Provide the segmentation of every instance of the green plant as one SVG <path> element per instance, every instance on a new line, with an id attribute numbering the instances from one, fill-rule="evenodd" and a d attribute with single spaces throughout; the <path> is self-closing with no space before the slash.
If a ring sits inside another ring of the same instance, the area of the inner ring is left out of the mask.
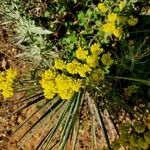
<path id="1" fill-rule="evenodd" d="M 137 100 L 142 98 L 146 101 L 147 95 L 142 90 L 143 88 L 147 90 L 147 84 L 149 87 L 149 61 L 148 39 L 145 38 L 149 35 L 143 30 L 150 24 L 146 23 L 142 26 L 140 18 L 144 18 L 140 10 L 147 4 L 146 0 L 139 3 L 136 1 L 114 1 L 106 0 L 102 3 L 98 3 L 96 0 L 80 1 L 76 0 L 66 1 L 62 0 L 58 1 L 54 0 L 46 3 L 48 7 L 44 7 L 44 10 L 38 15 L 31 12 L 43 3 L 36 3 L 29 1 L 24 5 L 23 1 L 15 1 L 8 2 L 2 1 L 4 14 L 2 18 L 8 29 L 15 31 L 11 41 L 23 50 L 17 57 L 22 57 L 24 61 L 36 65 L 31 67 L 33 74 L 29 79 L 31 83 L 28 89 L 32 88 L 35 92 L 39 90 L 38 94 L 31 93 L 31 98 L 30 96 L 21 101 L 22 106 L 13 113 L 16 113 L 34 104 L 36 105 L 41 102 L 40 107 L 28 118 L 21 124 L 18 127 L 14 132 L 16 132 L 30 120 L 39 111 L 46 110 L 33 125 L 22 136 L 19 141 L 22 147 L 40 127 L 49 126 L 48 130 L 38 142 L 35 149 L 49 149 L 58 145 L 59 149 L 67 149 L 67 144 L 70 140 L 72 144 L 72 149 L 77 149 L 79 131 L 81 116 L 82 105 L 85 101 L 89 104 L 90 112 L 93 138 L 92 143 L 97 143 L 96 129 L 97 125 L 95 125 L 92 116 L 95 116 L 97 123 L 103 130 L 103 135 L 110 150 L 111 148 L 107 131 L 102 116 L 103 110 L 107 109 L 109 113 L 113 112 L 112 115 L 120 109 L 125 109 L 131 113 L 139 114 L 133 110 L 133 106 L 137 103 L 131 103 L 130 99 L 137 99 L 133 96 L 139 96 Z M 136 140 L 139 139 L 139 145 L 143 145 L 145 149 L 148 144 L 140 144 L 147 141 L 148 133 L 144 135 L 145 140 L 139 138 L 139 134 L 144 133 L 145 129 L 142 124 L 133 126 L 129 124 L 124 124 L 120 129 L 121 135 L 118 140 L 113 142 L 112 146 L 115 150 L 120 146 L 127 146 L 131 149 L 138 149 Z M 123 93 L 125 87 L 128 87 L 128 93 L 126 98 Z M 20 78 L 20 83 L 25 87 L 27 82 Z M 12 17 L 11 11 L 16 15 Z M 141 38 L 145 40 L 139 40 L 139 33 Z M 54 145 L 51 144 L 54 139 Z M 9 27 L 13 24 L 13 28 Z M 56 136 L 60 133 L 60 137 Z M 29 77 L 26 74 L 25 78 Z M 20 84 L 18 87 L 21 88 Z"/>
<path id="2" fill-rule="evenodd" d="M 139 121 L 138 121 L 133 124 L 128 122 L 129 123 L 124 123 L 119 126 L 120 135 L 118 139 L 117 137 L 111 144 L 113 149 L 115 150 L 117 146 L 118 150 L 120 146 L 121 148 L 122 146 L 126 148 L 133 149 L 149 149 L 149 131 L 147 127 L 145 126 L 143 121 L 141 120 Z"/>

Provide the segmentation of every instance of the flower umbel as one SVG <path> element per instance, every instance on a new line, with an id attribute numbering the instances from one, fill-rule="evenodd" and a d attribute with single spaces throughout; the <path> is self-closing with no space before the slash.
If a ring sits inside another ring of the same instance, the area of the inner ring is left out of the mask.
<path id="1" fill-rule="evenodd" d="M 54 67 L 57 69 L 63 70 L 64 69 L 66 64 L 65 63 L 64 61 L 60 59 L 56 59 L 54 63 Z"/>
<path id="2" fill-rule="evenodd" d="M 11 68 L 3 72 L 0 72 L 0 91 L 2 91 L 2 94 L 4 98 L 8 98 L 12 97 L 14 92 L 13 87 L 12 88 L 15 79 L 17 75 L 17 71 L 14 69 Z"/>
<path id="3" fill-rule="evenodd" d="M 104 3 L 100 3 L 98 4 L 98 8 L 102 13 L 106 13 L 108 10 L 108 9 Z"/>
<path id="4" fill-rule="evenodd" d="M 83 60 L 86 59 L 87 55 L 88 55 L 88 51 L 85 51 L 83 48 L 79 47 L 76 52 L 76 56 L 79 60 Z"/>
<path id="5" fill-rule="evenodd" d="M 100 45 L 96 43 L 94 43 L 91 47 L 90 49 L 92 54 L 96 56 L 101 54 L 103 52 L 103 48 L 100 48 Z"/>
<path id="6" fill-rule="evenodd" d="M 108 22 L 110 22 L 114 23 L 117 19 L 117 17 L 118 17 L 116 13 L 110 13 L 108 16 Z"/>

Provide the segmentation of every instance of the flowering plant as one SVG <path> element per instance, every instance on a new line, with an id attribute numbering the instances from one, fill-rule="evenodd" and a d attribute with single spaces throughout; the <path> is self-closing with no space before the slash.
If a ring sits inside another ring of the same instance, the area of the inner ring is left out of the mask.
<path id="1" fill-rule="evenodd" d="M 68 144 L 72 145 L 72 149 L 79 149 L 78 145 L 82 130 L 80 127 L 84 125 L 82 122 L 89 122 L 92 135 L 92 142 L 88 149 L 98 149 L 96 144 L 100 139 L 96 132 L 99 126 L 103 131 L 103 136 L 109 149 L 111 149 L 111 145 L 105 124 L 103 112 L 107 110 L 111 120 L 123 109 L 133 113 L 138 113 L 133 110 L 133 100 L 142 96 L 146 99 L 145 92 L 143 93 L 141 89 L 147 89 L 150 84 L 149 79 L 149 60 L 146 59 L 150 55 L 147 44 L 148 43 L 147 32 L 142 29 L 147 27 L 147 24 L 141 27 L 140 21 L 146 2 L 139 3 L 132 0 L 123 0 L 115 1 L 105 0 L 101 2 L 94 0 L 83 1 L 81 2 L 77 0 L 63 1 L 54 0 L 47 3 L 47 7 L 43 10 L 43 4 L 39 2 L 38 4 L 33 2 L 32 7 L 34 8 L 27 9 L 30 5 L 14 0 L 12 3 L 11 10 L 7 11 L 9 3 L 7 3 L 6 12 L 7 16 L 3 17 L 11 22 L 17 34 L 11 36 L 16 40 L 15 45 L 22 49 L 22 53 L 16 56 L 27 63 L 31 65 L 30 70 L 24 77 L 25 79 L 20 78 L 19 82 L 20 86 L 26 87 L 27 83 L 31 85 L 27 87 L 29 96 L 19 102 L 23 105 L 13 113 L 16 113 L 34 104 L 40 107 L 28 118 L 13 131 L 15 133 L 36 114 L 40 112 L 39 118 L 33 124 L 19 139 L 20 146 L 23 147 L 40 127 L 42 128 L 41 138 L 35 146 L 35 149 L 67 149 Z M 0 73 L 0 91 L 5 98 L 13 97 L 13 87 L 17 74 L 15 69 L 9 69 Z M 11 17 L 12 11 L 21 17 Z M 29 14 L 40 9 L 40 14 Z M 139 33 L 144 40 L 139 39 Z M 2 6 L 6 5 L 4 1 Z M 144 73 L 144 79 L 138 79 L 143 77 Z M 85 113 L 86 117 L 82 117 Z M 42 130 L 45 129 L 46 133 Z"/>

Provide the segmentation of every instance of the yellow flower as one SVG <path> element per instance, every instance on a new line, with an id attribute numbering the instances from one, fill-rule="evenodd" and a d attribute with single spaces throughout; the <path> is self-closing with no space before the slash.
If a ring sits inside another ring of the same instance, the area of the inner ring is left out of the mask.
<path id="1" fill-rule="evenodd" d="M 130 18 L 128 20 L 128 24 L 131 26 L 135 26 L 138 22 L 138 18 L 136 18 L 132 16 L 130 16 Z"/>
<path id="2" fill-rule="evenodd" d="M 67 75 L 61 74 L 63 75 L 59 75 L 57 76 L 55 82 L 56 80 L 56 86 L 58 91 L 57 91 L 59 95 L 62 99 L 70 99 L 73 95 L 75 91 L 78 91 L 80 87 L 79 88 L 79 83 L 76 84 L 71 77 L 65 76 Z"/>
<path id="3" fill-rule="evenodd" d="M 146 127 L 147 126 L 149 130 L 150 128 L 150 113 L 147 118 L 144 119 L 144 123 Z"/>
<path id="4" fill-rule="evenodd" d="M 139 86 L 134 85 L 130 85 L 132 86 L 128 86 L 127 88 L 124 88 L 124 95 L 126 96 L 130 96 L 135 93 L 137 93 L 139 88 L 137 87 Z"/>
<path id="5" fill-rule="evenodd" d="M 110 13 L 108 16 L 108 22 L 110 22 L 114 23 L 117 19 L 118 15 L 117 17 L 117 14 L 114 13 Z"/>
<path id="6" fill-rule="evenodd" d="M 91 49 L 92 54 L 96 56 L 101 54 L 103 52 L 103 48 L 100 48 L 100 45 L 96 43 L 95 43 L 91 46 L 90 51 Z"/>
<path id="7" fill-rule="evenodd" d="M 5 77 L 4 72 L 0 72 L 0 85 L 4 80 L 5 82 Z M 0 87 L 1 89 L 1 85 Z"/>
<path id="8" fill-rule="evenodd" d="M 57 91 L 56 86 L 54 81 L 46 81 L 46 85 L 45 83 L 42 87 L 44 88 L 43 92 L 44 90 L 44 95 L 47 99 L 51 99 L 56 95 Z"/>
<path id="9" fill-rule="evenodd" d="M 56 85 L 58 89 L 64 89 L 68 87 L 69 89 L 69 80 L 71 80 L 69 77 L 63 74 L 62 75 L 58 75 L 55 79 Z"/>
<path id="10" fill-rule="evenodd" d="M 114 36 L 118 38 L 122 37 L 123 32 L 122 28 L 115 28 L 113 31 Z"/>
<path id="11" fill-rule="evenodd" d="M 46 80 L 50 80 L 55 78 L 56 74 L 56 72 L 55 72 L 50 69 L 46 70 L 43 74 L 42 72 L 42 79 Z"/>
<path id="12" fill-rule="evenodd" d="M 81 64 L 76 60 L 71 61 L 73 62 L 67 64 L 66 66 L 66 70 L 71 74 L 77 74 L 78 72 L 78 68 L 79 68 Z"/>
<path id="13" fill-rule="evenodd" d="M 6 80 L 9 80 L 10 82 L 14 82 L 12 81 L 16 78 L 17 74 L 17 71 L 15 69 L 9 68 L 11 69 L 6 70 Z"/>
<path id="14" fill-rule="evenodd" d="M 112 32 L 115 28 L 115 24 L 113 23 L 107 22 L 109 23 L 105 23 L 102 27 L 102 31 L 106 33 L 112 33 Z"/>
<path id="15" fill-rule="evenodd" d="M 88 73 L 92 70 L 91 69 L 88 65 L 84 64 L 82 65 L 81 65 L 78 71 L 79 75 L 82 77 L 86 77 L 86 73 Z"/>
<path id="16" fill-rule="evenodd" d="M 80 47 L 79 47 L 76 52 L 76 57 L 81 60 L 87 59 L 86 58 L 88 54 L 88 51 L 86 51 Z"/>
<path id="17" fill-rule="evenodd" d="M 98 57 L 94 55 L 89 55 L 86 60 L 86 63 L 91 67 L 96 67 L 96 66 L 98 63 Z"/>
<path id="18" fill-rule="evenodd" d="M 13 92 L 14 92 L 13 88 L 12 88 L 14 80 L 15 79 L 17 75 L 17 71 L 14 69 L 11 68 L 5 71 L 0 73 L 0 89 L 2 92 L 3 97 L 5 98 L 9 98 L 13 96 Z"/>
<path id="19" fill-rule="evenodd" d="M 59 95 L 63 100 L 67 100 L 71 99 L 74 93 L 74 91 L 69 89 L 67 90 L 62 91 L 64 90 L 60 91 L 59 90 Z"/>
<path id="20" fill-rule="evenodd" d="M 122 1 L 119 3 L 119 7 L 120 11 L 122 11 L 126 4 L 124 1 Z"/>
<path id="21" fill-rule="evenodd" d="M 81 87 L 83 82 L 81 81 L 83 80 L 78 80 L 80 79 L 76 80 L 73 81 L 73 83 L 72 81 L 70 87 L 74 90 L 72 91 L 78 92 L 80 88 Z"/>
<path id="22" fill-rule="evenodd" d="M 50 69 L 46 70 L 42 75 L 42 80 L 40 82 L 41 85 L 44 90 L 43 89 L 44 93 L 44 96 L 48 99 L 52 99 L 55 95 L 57 92 L 56 86 L 55 82 L 56 72 Z"/>
<path id="23" fill-rule="evenodd" d="M 3 89 L 2 94 L 4 97 L 5 98 L 9 98 L 13 96 L 13 88 L 11 87 L 7 87 L 7 89 Z"/>
<path id="24" fill-rule="evenodd" d="M 48 99 L 52 99 L 55 95 L 57 92 L 56 85 L 55 84 L 55 80 L 52 80 L 50 81 L 42 79 L 41 84 L 41 85 L 44 90 L 43 89 L 44 93 L 44 96 Z"/>
<path id="25" fill-rule="evenodd" d="M 113 63 L 113 61 L 111 57 L 111 55 L 108 51 L 108 53 L 102 55 L 101 61 L 104 65 L 108 66 L 111 66 Z"/>
<path id="26" fill-rule="evenodd" d="M 104 3 L 100 3 L 98 4 L 98 8 L 102 13 L 106 13 L 108 10 L 108 9 L 105 5 Z"/>
<path id="27" fill-rule="evenodd" d="M 114 23 L 112 21 L 111 23 L 109 22 L 107 23 L 105 23 L 102 27 L 102 31 L 106 33 L 114 34 L 115 37 L 120 38 L 122 36 L 123 32 L 122 28 L 116 28 Z"/>
<path id="28" fill-rule="evenodd" d="M 54 67 L 57 69 L 63 70 L 64 69 L 66 65 L 64 61 L 60 59 L 56 59 L 54 63 Z"/>

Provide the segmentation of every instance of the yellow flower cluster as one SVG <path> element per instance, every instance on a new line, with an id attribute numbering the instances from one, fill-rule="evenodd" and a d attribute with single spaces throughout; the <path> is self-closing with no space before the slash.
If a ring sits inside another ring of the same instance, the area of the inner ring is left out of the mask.
<path id="1" fill-rule="evenodd" d="M 77 60 L 73 60 L 73 61 L 67 64 L 66 66 L 66 70 L 71 74 L 78 74 L 82 77 L 85 77 L 87 75 L 85 74 L 91 71 L 91 68 L 86 64 L 79 63 Z"/>
<path id="2" fill-rule="evenodd" d="M 91 47 L 90 49 L 92 54 L 95 56 L 99 55 L 103 52 L 103 48 L 100 48 L 100 45 L 96 43 L 94 43 Z"/>
<path id="3" fill-rule="evenodd" d="M 118 15 L 115 13 L 111 13 L 108 15 L 107 22 L 108 23 L 103 24 L 102 27 L 102 31 L 105 33 L 109 34 L 113 34 L 115 37 L 120 38 L 121 37 L 123 33 L 123 29 L 121 27 L 117 27 L 116 24 L 119 19 L 120 19 Z"/>
<path id="4" fill-rule="evenodd" d="M 82 77 L 86 77 L 86 74 L 90 72 L 91 70 L 97 66 L 98 62 L 98 56 L 103 52 L 103 48 L 100 48 L 100 45 L 95 43 L 95 44 L 92 45 L 90 49 L 90 53 L 86 50 L 84 50 L 84 49 L 80 47 L 76 50 L 75 54 L 76 58 L 70 62 L 66 63 L 65 61 L 58 59 L 55 60 L 54 65 L 54 66 L 56 69 L 65 70 L 71 74 L 78 74 Z M 84 63 L 79 62 L 78 60 L 80 60 L 84 62 Z"/>
<path id="5" fill-rule="evenodd" d="M 94 77 L 96 81 L 99 78 L 103 79 L 104 75 L 104 71 L 103 73 L 102 69 L 98 69 L 99 59 L 99 55 L 103 52 L 103 48 L 100 47 L 100 45 L 95 43 L 91 46 L 90 51 L 84 49 L 80 47 L 76 50 L 75 54 L 75 58 L 70 62 L 63 61 L 62 59 L 57 59 L 54 61 L 54 65 L 55 66 L 50 69 L 45 71 L 42 75 L 42 79 L 40 82 L 41 85 L 44 90 L 44 95 L 47 99 L 51 99 L 57 94 L 63 99 L 70 99 L 73 95 L 74 93 L 79 91 L 82 86 L 83 88 L 85 79 L 86 76 L 91 74 L 92 79 Z M 109 66 L 111 65 L 113 61 L 112 60 L 109 53 L 107 54 L 103 54 L 102 56 L 102 60 L 101 60 L 104 65 Z"/>
<path id="6" fill-rule="evenodd" d="M 106 36 L 113 35 L 117 38 L 121 38 L 123 34 L 123 26 L 127 24 L 131 26 L 135 26 L 138 22 L 138 18 L 131 16 L 128 18 L 121 15 L 121 13 L 119 16 L 119 13 L 108 11 L 108 7 L 105 6 L 107 5 L 103 3 L 99 3 L 98 6 L 99 10 L 107 15 L 106 22 L 107 23 L 102 24 L 100 28 L 101 32 L 102 30 Z M 119 10 L 120 13 L 126 6 L 126 1 L 123 0 L 118 3 L 117 2 L 117 7 Z"/>
<path id="7" fill-rule="evenodd" d="M 55 82 L 56 72 L 52 70 L 48 69 L 50 70 L 46 70 L 42 75 L 42 80 L 40 82 L 41 85 L 44 90 L 44 96 L 49 99 L 53 98 L 57 92 L 57 90 L 55 86 Z"/>
<path id="8" fill-rule="evenodd" d="M 17 71 L 15 69 L 11 69 L 11 68 L 3 72 L 0 72 L 0 91 L 2 91 L 2 94 L 4 98 L 9 98 L 13 96 L 13 91 L 14 91 L 12 87 L 14 79 L 15 79 L 17 75 Z"/>
<path id="9" fill-rule="evenodd" d="M 66 65 L 64 61 L 60 59 L 56 59 L 54 65 L 55 68 L 58 69 L 62 70 L 65 69 Z"/>
<path id="10" fill-rule="evenodd" d="M 76 52 L 76 57 L 80 60 L 85 60 L 85 64 L 81 64 L 81 66 L 79 67 L 77 67 L 78 66 L 80 65 L 76 65 L 76 67 L 77 73 L 82 77 L 85 77 L 86 73 L 91 71 L 93 67 L 94 69 L 97 65 L 98 63 L 98 56 L 103 52 L 103 48 L 100 48 L 100 45 L 95 43 L 91 46 L 90 50 L 90 54 L 88 51 L 81 48 L 79 48 Z"/>
<path id="11" fill-rule="evenodd" d="M 99 8 L 100 12 L 105 13 L 108 11 L 108 7 L 103 3 L 99 3 L 98 6 L 98 10 Z"/>
<path id="12" fill-rule="evenodd" d="M 76 57 L 81 60 L 87 59 L 86 58 L 88 54 L 88 51 L 84 50 L 83 50 L 80 46 L 76 52 Z"/>
<path id="13" fill-rule="evenodd" d="M 44 95 L 47 99 L 51 99 L 57 94 L 63 99 L 69 99 L 73 96 L 74 92 L 78 92 L 80 88 L 82 85 L 82 80 L 80 79 L 81 80 L 77 79 L 79 80 L 74 79 L 71 77 L 67 76 L 64 74 L 57 74 L 56 70 L 48 69 L 50 70 L 46 70 L 42 75 L 42 80 L 40 82 L 41 85 L 44 90 L 42 91 L 44 91 Z"/>

